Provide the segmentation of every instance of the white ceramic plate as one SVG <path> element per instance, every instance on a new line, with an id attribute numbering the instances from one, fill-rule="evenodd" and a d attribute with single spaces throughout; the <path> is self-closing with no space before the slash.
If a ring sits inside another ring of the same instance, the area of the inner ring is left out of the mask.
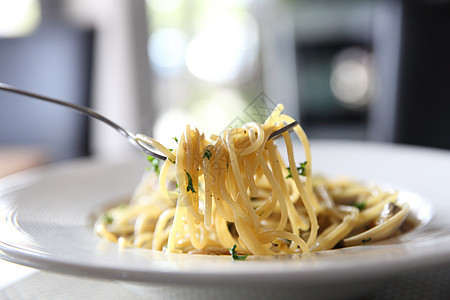
<path id="1" fill-rule="evenodd" d="M 145 159 L 129 163 L 113 164 L 89 160 L 73 161 L 19 174 L 0 180 L 0 255 L 3 259 L 33 267 L 78 275 L 120 280 L 136 283 L 142 287 L 171 286 L 187 289 L 187 293 L 200 292 L 213 288 L 215 295 L 221 294 L 225 297 L 231 286 L 240 288 L 237 292 L 248 297 L 301 295 L 305 298 L 354 295 L 382 280 L 409 270 L 422 268 L 450 261 L 450 152 L 441 150 L 370 143 L 327 141 L 312 141 L 313 171 L 331 177 L 346 175 L 364 182 L 374 182 L 401 190 L 401 199 L 411 202 L 412 209 L 421 221 L 419 228 L 399 238 L 369 245 L 316 253 L 307 258 L 297 256 L 261 257 L 253 256 L 244 261 L 233 262 L 230 257 L 175 254 L 166 254 L 139 249 L 118 249 L 117 245 L 100 239 L 91 230 L 94 217 L 104 208 L 123 201 L 130 195 L 146 167 Z"/>

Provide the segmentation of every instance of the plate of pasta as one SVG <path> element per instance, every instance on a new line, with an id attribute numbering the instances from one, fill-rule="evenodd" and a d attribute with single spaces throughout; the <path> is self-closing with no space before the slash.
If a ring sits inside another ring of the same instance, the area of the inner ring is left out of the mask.
<path id="1" fill-rule="evenodd" d="M 121 281 L 133 286 L 135 291 L 170 286 L 166 291 L 178 291 L 201 299 L 213 294 L 228 299 L 231 294 L 253 298 L 301 295 L 307 299 L 327 298 L 338 291 L 341 298 L 359 294 L 382 280 L 409 270 L 423 268 L 450 261 L 450 219 L 447 213 L 450 207 L 450 194 L 445 187 L 449 183 L 450 155 L 448 151 L 390 144 L 351 141 L 309 140 L 300 126 L 294 127 L 292 133 L 285 132 L 277 140 L 266 138 L 293 119 L 279 111 L 273 112 L 263 124 L 248 123 L 207 138 L 198 129 L 187 126 L 177 139 L 176 149 L 157 146 L 168 158 L 162 163 L 151 158 L 115 163 L 86 159 L 57 164 L 17 174 L 0 180 L 0 257 L 24 265 L 66 273 Z M 155 141 L 144 137 L 144 141 L 151 144 Z"/>

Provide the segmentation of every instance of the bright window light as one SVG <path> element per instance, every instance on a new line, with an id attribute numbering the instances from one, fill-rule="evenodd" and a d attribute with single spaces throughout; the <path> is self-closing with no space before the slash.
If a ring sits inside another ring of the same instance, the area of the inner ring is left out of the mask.
<path id="1" fill-rule="evenodd" d="M 206 134 L 207 138 L 212 134 L 219 134 L 229 127 L 231 125 L 242 125 L 241 123 L 237 124 L 233 124 L 233 121 L 240 117 L 247 104 L 240 94 L 234 90 L 230 89 L 218 89 L 207 98 L 198 101 L 192 104 L 190 108 L 191 114 L 196 121 L 196 125 Z"/>
<path id="2" fill-rule="evenodd" d="M 234 90 L 222 89 L 215 92 L 208 97 L 204 99 L 192 104 L 186 109 L 178 107 L 172 107 L 160 113 L 155 121 L 153 135 L 157 140 L 170 147 L 173 142 L 172 137 L 176 136 L 179 137 L 180 133 L 184 131 L 186 124 L 190 124 L 192 128 L 196 127 L 208 137 L 212 134 L 219 134 L 229 127 L 240 115 L 247 105 L 243 98 Z"/>
<path id="3" fill-rule="evenodd" d="M 39 23 L 41 16 L 40 4 L 38 0 L 0 0 L 0 37 L 19 37 L 28 35 L 36 28 Z"/>
<path id="4" fill-rule="evenodd" d="M 217 19 L 197 35 L 189 45 L 186 54 L 186 64 L 189 71 L 198 78 L 211 82 L 218 83 L 224 83 L 236 79 L 247 63 L 255 60 L 256 58 L 259 40 L 256 23 L 252 17 L 248 15 L 236 15 L 233 14 Z"/>
<path id="5" fill-rule="evenodd" d="M 185 110 L 178 108 L 172 107 L 158 114 L 158 116 L 154 124 L 153 133 L 154 138 L 160 142 L 167 147 L 173 148 L 173 137 L 179 137 L 180 135 L 185 129 L 186 124 L 193 125 L 193 117 Z"/>
<path id="6" fill-rule="evenodd" d="M 340 103 L 348 107 L 358 108 L 368 106 L 369 96 L 373 84 L 372 67 L 370 61 L 370 57 L 368 53 L 360 49 L 354 48 L 350 48 L 344 50 L 337 55 L 332 70 L 330 81 L 331 90 Z"/>
<path id="7" fill-rule="evenodd" d="M 150 60 L 154 69 L 159 75 L 166 76 L 172 75 L 184 68 L 184 57 L 187 43 L 185 35 L 181 30 L 174 28 L 161 28 L 153 32 L 149 40 L 148 48 Z"/>
<path id="8" fill-rule="evenodd" d="M 162 13 L 166 13 L 171 12 L 179 8 L 181 5 L 183 1 L 181 0 L 147 0 L 147 5 L 149 5 L 154 11 Z"/>

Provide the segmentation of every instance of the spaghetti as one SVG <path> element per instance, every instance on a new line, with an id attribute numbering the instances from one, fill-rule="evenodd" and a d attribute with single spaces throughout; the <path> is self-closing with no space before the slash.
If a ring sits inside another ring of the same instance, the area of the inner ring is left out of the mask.
<path id="1" fill-rule="evenodd" d="M 94 229 L 97 234 L 124 247 L 139 247 L 176 253 L 227 254 L 229 248 L 241 254 L 267 255 L 310 252 L 363 244 L 386 238 L 399 233 L 408 213 L 408 205 L 397 202 L 397 194 L 384 191 L 374 186 L 367 186 L 343 179 L 329 181 L 320 177 L 312 177 L 312 162 L 309 141 L 301 126 L 295 126 L 293 130 L 303 146 L 305 161 L 297 164 L 294 155 L 293 143 L 288 132 L 281 134 L 285 144 L 279 147 L 268 135 L 295 120 L 282 113 L 283 106 L 279 105 L 263 124 L 248 123 L 239 128 L 231 128 L 219 135 L 207 139 L 203 134 L 187 125 L 179 140 L 177 149 L 168 149 L 147 136 L 138 137 L 143 141 L 157 148 L 169 158 L 158 169 L 159 177 L 148 171 L 136 189 L 129 204 L 110 209 L 97 220 Z M 278 147 L 285 149 L 288 159 L 285 164 Z"/>

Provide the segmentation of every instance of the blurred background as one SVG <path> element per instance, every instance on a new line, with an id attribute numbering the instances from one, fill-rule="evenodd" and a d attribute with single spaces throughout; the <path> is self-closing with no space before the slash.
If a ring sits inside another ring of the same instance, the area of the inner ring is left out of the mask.
<path id="1" fill-rule="evenodd" d="M 208 133 L 220 132 L 231 124 L 249 121 L 248 109 L 259 101 L 284 104 L 286 113 L 300 120 L 310 138 L 382 141 L 450 149 L 450 1 L 446 0 L 308 0 L 213 0 L 0 0 L 0 81 L 48 96 L 91 107 L 130 130 L 151 135 L 170 147 L 173 136 L 179 135 L 187 122 Z M 0 91 L 0 161 L 5 173 L 35 165 L 89 155 L 118 160 L 140 154 L 117 133 L 102 123 L 90 120 L 69 109 Z"/>

